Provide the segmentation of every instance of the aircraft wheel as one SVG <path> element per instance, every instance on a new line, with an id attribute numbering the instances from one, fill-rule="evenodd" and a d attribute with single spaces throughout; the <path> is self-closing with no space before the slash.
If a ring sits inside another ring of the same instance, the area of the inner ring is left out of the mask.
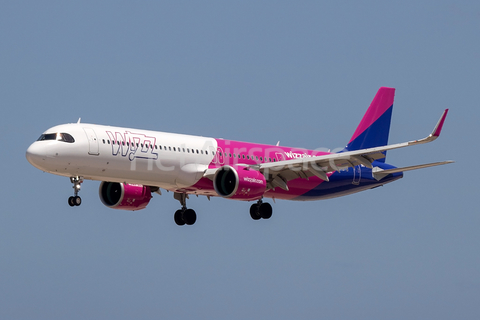
<path id="1" fill-rule="evenodd" d="M 75 206 L 74 199 L 73 195 L 72 197 L 71 195 L 68 199 L 68 203 L 71 207 Z"/>
<path id="2" fill-rule="evenodd" d="M 252 204 L 250 208 L 250 214 L 253 220 L 259 220 L 261 217 L 258 211 L 259 207 L 258 204 L 254 203 L 256 204 Z"/>
<path id="3" fill-rule="evenodd" d="M 188 225 L 193 225 L 196 221 L 197 217 L 195 211 L 192 209 L 188 209 L 183 212 L 183 221 Z"/>
<path id="4" fill-rule="evenodd" d="M 82 202 L 81 198 L 80 196 L 77 196 L 73 197 L 73 202 L 75 206 L 80 206 Z"/>
<path id="5" fill-rule="evenodd" d="M 272 206 L 268 203 L 261 203 L 258 210 L 260 215 L 263 219 L 269 219 L 272 215 L 273 211 Z"/>
<path id="6" fill-rule="evenodd" d="M 174 220 L 177 225 L 181 226 L 185 225 L 185 222 L 182 217 L 183 211 L 181 210 L 177 210 L 174 215 Z"/>

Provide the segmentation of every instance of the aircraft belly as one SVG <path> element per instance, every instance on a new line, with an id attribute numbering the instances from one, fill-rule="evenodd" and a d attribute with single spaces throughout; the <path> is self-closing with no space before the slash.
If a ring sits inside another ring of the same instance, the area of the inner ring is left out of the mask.
<path id="1" fill-rule="evenodd" d="M 194 163 L 185 164 L 178 172 L 175 180 L 176 186 L 180 188 L 184 188 L 192 186 L 202 178 L 203 174 L 208 167 L 209 166 L 205 165 Z"/>
<path id="2" fill-rule="evenodd" d="M 328 199 L 355 193 L 377 187 L 396 180 L 402 177 L 402 174 L 392 174 L 379 181 L 372 177 L 371 170 L 367 168 L 363 168 L 361 178 L 356 179 L 353 170 L 350 168 L 349 170 L 335 173 L 329 177 L 329 182 L 317 178 L 312 177 L 308 180 L 304 179 L 295 179 L 288 182 L 288 191 L 278 188 L 267 192 L 266 197 L 279 199 L 303 201 L 314 200 Z"/>

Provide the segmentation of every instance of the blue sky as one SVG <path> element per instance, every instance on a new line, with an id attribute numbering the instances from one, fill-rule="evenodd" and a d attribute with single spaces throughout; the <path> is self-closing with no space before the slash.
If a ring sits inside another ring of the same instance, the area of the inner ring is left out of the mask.
<path id="1" fill-rule="evenodd" d="M 480 156 L 478 145 L 480 112 L 478 105 L 480 4 L 474 1 L 352 1 L 327 3 L 312 1 L 173 2 L 65 1 L 0 1 L 0 131 L 2 179 L 0 226 L 0 319 L 320 319 L 479 319 L 480 276 L 478 199 L 480 175 L 474 163 Z M 393 143 L 422 138 L 430 132 L 444 109 L 451 108 L 441 137 L 435 143 L 389 152 L 387 162 L 400 166 L 455 159 L 455 164 L 405 173 L 404 179 L 384 187 L 343 198 L 312 202 L 276 201 L 271 220 L 253 221 L 248 214 L 249 204 L 223 199 L 190 198 L 188 205 L 197 211 L 198 220 L 194 227 L 176 227 L 172 215 L 179 205 L 170 192 L 154 198 L 145 211 L 120 212 L 104 207 L 98 197 L 99 182 L 85 181 L 81 191 L 83 206 L 70 209 L 66 199 L 73 193 L 68 179 L 43 173 L 26 162 L 25 149 L 48 127 L 81 119 L 85 122 L 225 138 L 314 149 L 344 147 L 380 85 L 397 88 L 389 142 Z"/>

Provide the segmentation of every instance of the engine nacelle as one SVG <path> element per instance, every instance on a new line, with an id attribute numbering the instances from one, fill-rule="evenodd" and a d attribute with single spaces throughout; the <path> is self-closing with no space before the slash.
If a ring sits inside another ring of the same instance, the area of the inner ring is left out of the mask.
<path id="1" fill-rule="evenodd" d="M 222 197 L 233 199 L 248 200 L 256 200 L 262 197 L 266 190 L 266 181 L 264 175 L 260 172 L 247 167 L 238 166 L 234 167 L 226 165 L 218 169 L 215 174 L 213 182 L 215 191 Z"/>
<path id="2" fill-rule="evenodd" d="M 104 205 L 111 208 L 132 211 L 144 209 L 148 204 L 151 198 L 151 191 L 149 186 L 111 182 L 101 182 L 99 190 L 99 195 L 101 200 Z"/>

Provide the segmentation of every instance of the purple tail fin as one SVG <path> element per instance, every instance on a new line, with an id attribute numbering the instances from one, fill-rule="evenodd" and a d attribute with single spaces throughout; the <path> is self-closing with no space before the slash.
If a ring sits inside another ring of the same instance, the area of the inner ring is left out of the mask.
<path id="1" fill-rule="evenodd" d="M 381 87 L 374 98 L 349 142 L 344 151 L 351 151 L 387 145 L 388 141 L 389 132 L 392 113 L 395 90 L 395 88 Z M 384 162 L 385 158 L 377 160 L 378 161 Z"/>

